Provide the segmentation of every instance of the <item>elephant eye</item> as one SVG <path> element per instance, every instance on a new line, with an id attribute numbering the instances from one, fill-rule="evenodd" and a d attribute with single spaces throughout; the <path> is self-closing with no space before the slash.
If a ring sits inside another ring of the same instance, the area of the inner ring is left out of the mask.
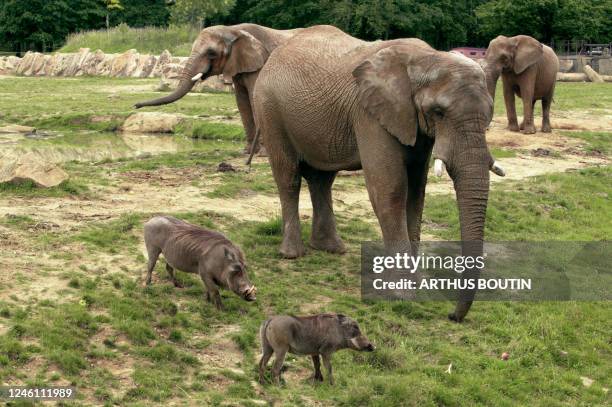
<path id="1" fill-rule="evenodd" d="M 430 111 L 432 115 L 436 116 L 434 117 L 442 118 L 444 115 L 444 110 L 440 105 L 433 107 Z"/>
<path id="2" fill-rule="evenodd" d="M 214 49 L 207 49 L 206 53 L 206 57 L 210 59 L 213 59 L 217 58 L 218 54 L 217 53 Z"/>

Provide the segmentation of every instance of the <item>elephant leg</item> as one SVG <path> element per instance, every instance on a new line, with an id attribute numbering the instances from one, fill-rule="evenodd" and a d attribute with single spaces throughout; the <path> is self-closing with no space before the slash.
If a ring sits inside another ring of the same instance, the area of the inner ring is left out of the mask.
<path id="1" fill-rule="evenodd" d="M 533 114 L 535 103 L 533 96 L 533 89 L 529 89 L 529 87 L 524 87 L 527 89 L 523 89 L 521 94 L 523 102 L 524 115 L 523 120 L 523 125 L 520 131 L 525 134 L 534 134 L 536 131 L 534 124 L 534 119 Z"/>
<path id="2" fill-rule="evenodd" d="M 519 127 L 520 130 L 523 131 L 525 127 L 525 116 L 524 116 L 522 121 Z M 536 101 L 537 100 L 533 100 L 532 103 L 532 112 L 534 112 Z"/>
<path id="3" fill-rule="evenodd" d="M 550 109 L 552 101 L 552 97 L 547 96 L 547 97 L 542 98 L 542 110 L 543 114 L 542 123 L 542 132 L 546 133 L 550 133 L 552 130 L 550 122 Z"/>
<path id="4" fill-rule="evenodd" d="M 517 132 L 519 131 L 519 127 L 517 117 L 515 105 L 515 98 L 514 91 L 511 84 L 510 85 L 507 81 L 503 81 L 503 85 L 504 101 L 505 103 L 508 122 L 508 128 L 510 131 Z"/>
<path id="5" fill-rule="evenodd" d="M 279 130 L 273 129 L 274 134 L 268 134 L 267 140 L 274 140 L 268 144 L 269 160 L 280 197 L 283 227 L 283 238 L 280 249 L 280 252 L 283 257 L 291 259 L 303 256 L 306 252 L 301 238 L 301 234 L 299 216 L 299 197 L 301 185 L 301 176 L 297 154 L 283 134 Z"/>
<path id="6" fill-rule="evenodd" d="M 301 173 L 307 181 L 313 208 L 313 216 L 311 240 L 310 244 L 314 249 L 321 250 L 333 253 L 345 253 L 346 249 L 336 230 L 336 225 L 332 202 L 331 189 L 337 173 L 333 171 L 323 171 L 317 170 L 303 163 L 301 169 Z"/>
<path id="7" fill-rule="evenodd" d="M 395 139 L 391 137 L 381 128 L 376 128 L 372 126 L 361 131 L 369 133 L 363 137 L 357 136 L 366 185 L 371 202 L 381 228 L 386 249 L 391 252 L 410 250 L 406 215 L 406 205 L 408 193 L 408 180 L 406 166 L 406 152 L 404 147 Z"/>
<path id="8" fill-rule="evenodd" d="M 422 146 L 415 146 L 415 149 L 418 149 L 418 155 L 417 160 L 408 166 L 408 189 L 406 207 L 406 215 L 409 238 L 411 242 L 416 242 L 420 241 L 421 226 L 423 209 L 424 205 L 425 191 L 429 167 L 429 163 L 433 144 L 430 139 L 424 139 L 426 145 Z"/>
<path id="9" fill-rule="evenodd" d="M 250 153 L 255 135 L 255 123 L 248 91 L 244 85 L 234 82 L 237 105 L 245 131 L 247 143 L 243 152 L 247 154 Z M 255 146 L 256 152 L 259 150 L 259 146 Z"/>

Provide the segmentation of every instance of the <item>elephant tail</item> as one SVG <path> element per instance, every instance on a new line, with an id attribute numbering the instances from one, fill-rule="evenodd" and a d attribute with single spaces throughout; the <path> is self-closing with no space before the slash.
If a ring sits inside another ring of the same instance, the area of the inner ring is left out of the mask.
<path id="1" fill-rule="evenodd" d="M 246 163 L 249 167 L 249 171 L 250 171 L 252 159 L 257 149 L 258 143 L 259 145 L 260 131 L 257 127 L 256 132 L 253 141 L 252 141 L 250 150 L 249 157 Z"/>

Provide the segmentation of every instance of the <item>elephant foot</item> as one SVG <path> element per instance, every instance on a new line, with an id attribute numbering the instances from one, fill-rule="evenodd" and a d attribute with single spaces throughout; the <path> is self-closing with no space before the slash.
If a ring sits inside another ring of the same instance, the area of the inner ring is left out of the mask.
<path id="1" fill-rule="evenodd" d="M 520 130 L 519 125 L 515 123 L 516 124 L 509 124 L 507 128 L 509 131 L 514 132 L 519 132 Z"/>
<path id="2" fill-rule="evenodd" d="M 283 241 L 280 248 L 280 252 L 283 258 L 290 259 L 294 259 L 305 255 L 305 248 L 302 242 L 295 243 Z"/>
<path id="3" fill-rule="evenodd" d="M 527 126 L 521 130 L 521 133 L 526 134 L 535 134 L 536 132 L 535 126 L 531 125 L 532 126 Z"/>
<path id="4" fill-rule="evenodd" d="M 448 318 L 449 320 L 457 323 L 461 323 L 463 322 L 463 318 L 458 318 L 456 314 L 453 312 L 452 312 L 448 314 Z"/>
<path id="5" fill-rule="evenodd" d="M 544 133 L 551 133 L 552 131 L 550 124 L 544 124 L 541 131 Z"/>
<path id="6" fill-rule="evenodd" d="M 334 237 L 329 239 L 311 239 L 310 245 L 313 249 L 318 250 L 329 252 L 329 253 L 342 254 L 346 253 L 346 248 L 342 240 L 338 237 Z"/>

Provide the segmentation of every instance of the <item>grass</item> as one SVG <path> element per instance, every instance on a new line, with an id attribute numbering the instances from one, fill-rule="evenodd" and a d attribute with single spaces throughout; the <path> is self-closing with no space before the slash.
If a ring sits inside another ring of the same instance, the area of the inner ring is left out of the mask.
<path id="1" fill-rule="evenodd" d="M 555 90 L 554 100 L 551 109 L 552 115 L 560 111 L 566 112 L 579 110 L 597 115 L 605 115 L 607 110 L 612 103 L 612 83 L 577 83 L 557 82 Z M 494 111 L 496 115 L 506 116 L 505 105 L 503 95 L 502 81 L 499 79 L 497 85 Z M 517 115 L 522 116 L 523 112 L 523 105 L 521 99 L 515 96 L 515 103 Z M 540 102 L 537 102 L 533 113 L 541 118 L 542 111 Z"/>
<path id="2" fill-rule="evenodd" d="M 48 212 L 38 209 L 41 197 L 54 197 L 59 205 L 68 202 L 93 208 L 99 200 L 113 199 L 118 183 L 140 182 L 131 173 L 150 173 L 155 178 L 193 170 L 197 177 L 182 180 L 223 205 L 224 200 L 277 193 L 268 164 L 254 164 L 251 172 L 216 173 L 217 163 L 242 157 L 243 131 L 238 125 L 208 122 L 206 117 L 199 117 L 180 126 L 175 136 L 150 136 L 144 144 L 172 147 L 141 156 L 121 156 L 125 151 L 138 151 L 135 140 L 113 132 L 113 126 L 132 111 L 132 102 L 157 95 L 146 89 L 156 81 L 100 79 L 20 78 L 2 81 L 0 108 L 4 122 L 31 123 L 64 136 L 24 141 L 22 147 L 60 151 L 113 151 L 91 162 L 66 162 L 73 184 L 45 192 L 31 186 L 0 186 L 0 198 L 6 214 L 0 217 L 0 247 L 11 255 L 0 256 L 0 382 L 44 385 L 69 383 L 77 388 L 78 398 L 70 405 L 106 405 L 197 404 L 198 405 L 609 405 L 612 350 L 609 339 L 611 309 L 608 302 L 476 302 L 465 323 L 457 326 L 444 319 L 452 304 L 447 302 L 362 302 L 360 296 L 360 243 L 381 238 L 378 226 L 352 213 L 337 211 L 338 228 L 349 252 L 341 257 L 307 248 L 307 256 L 291 261 L 282 259 L 277 252 L 282 238 L 282 223 L 278 216 L 247 221 L 203 206 L 184 209 L 180 213 L 174 204 L 183 197 L 169 196 L 165 204 L 152 206 L 146 195 L 138 207 L 103 221 L 61 218 L 62 226 L 46 231 L 35 227 Z M 487 212 L 486 235 L 490 240 L 607 240 L 612 233 L 610 166 L 589 168 L 493 184 Z M 249 279 L 258 286 L 258 301 L 250 304 L 222 289 L 225 311 L 220 312 L 204 301 L 204 287 L 198 276 L 181 272 L 177 273 L 184 289 L 172 286 L 162 257 L 154 270 L 154 284 L 141 286 L 146 260 L 143 254 L 142 225 L 161 206 L 171 215 L 222 232 L 242 247 L 247 259 Z M 339 352 L 333 356 L 335 387 L 326 383 L 315 385 L 305 380 L 312 373 L 309 357 L 288 356 L 284 385 L 257 387 L 258 327 L 270 315 L 324 311 L 342 312 L 356 319 L 364 332 L 377 345 L 376 353 Z M 457 239 L 459 235 L 455 197 L 444 195 L 427 196 L 423 232 L 441 239 Z M 191 116 L 237 116 L 233 96 L 224 93 L 189 96 L 172 105 L 150 110 L 180 112 Z M 599 109 L 591 98 L 608 101 L 610 88 L 590 88 L 583 95 L 571 84 L 558 84 L 559 109 Z M 567 132 L 566 135 L 584 140 L 586 154 L 610 155 L 610 132 Z M 351 192 L 364 189 L 363 176 L 339 176 L 334 189 Z M 310 236 L 311 219 L 302 216 L 302 238 L 307 242 Z M 515 149 L 491 149 L 495 158 L 514 157 Z M 27 207 L 24 215 L 10 215 L 12 206 Z M 586 376 L 595 382 L 587 389 L 580 378 Z M 146 180 L 152 188 L 172 188 Z M 510 353 L 509 361 L 499 360 L 502 352 Z M 109 116 L 105 124 L 94 117 Z M 444 373 L 452 362 L 452 374 Z"/>
<path id="3" fill-rule="evenodd" d="M 66 43 L 58 52 L 77 52 L 81 48 L 100 49 L 106 53 L 121 53 L 134 48 L 141 53 L 159 55 L 165 50 L 169 50 L 174 56 L 189 56 L 192 44 L 199 33 L 199 29 L 187 26 L 154 27 L 132 28 L 122 24 L 109 30 L 93 30 L 72 34 L 67 38 Z"/>
<path id="4" fill-rule="evenodd" d="M 0 194 L 8 196 L 25 197 L 60 197 L 85 195 L 88 190 L 88 186 L 79 182 L 71 180 L 67 180 L 54 187 L 46 188 L 40 188 L 32 181 L 27 181 L 16 183 L 4 182 L 6 183 L 0 183 Z"/>

